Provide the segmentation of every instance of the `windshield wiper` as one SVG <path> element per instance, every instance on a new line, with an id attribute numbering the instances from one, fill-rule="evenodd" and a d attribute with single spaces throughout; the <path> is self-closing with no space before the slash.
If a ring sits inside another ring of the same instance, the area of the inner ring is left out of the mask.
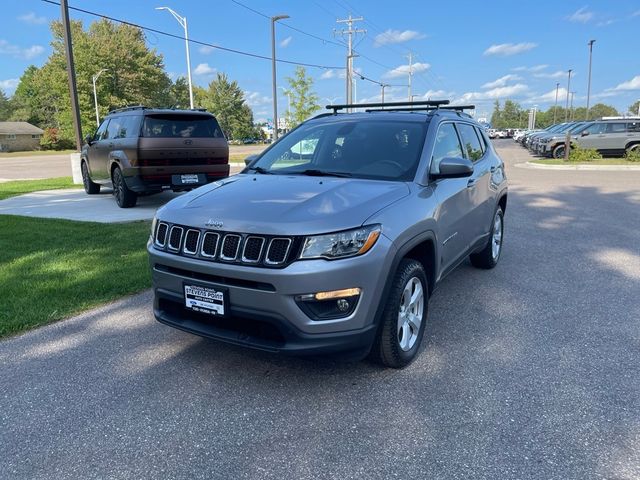
<path id="1" fill-rule="evenodd" d="M 274 173 L 264 168 L 259 166 L 254 166 L 256 167 L 248 167 L 248 170 L 254 171 L 257 173 L 264 174 L 268 174 L 273 175 Z"/>
<path id="2" fill-rule="evenodd" d="M 328 176 L 348 178 L 352 177 L 352 174 L 345 172 L 326 171 L 322 170 L 314 169 L 309 169 L 298 172 L 291 172 L 309 176 Z"/>

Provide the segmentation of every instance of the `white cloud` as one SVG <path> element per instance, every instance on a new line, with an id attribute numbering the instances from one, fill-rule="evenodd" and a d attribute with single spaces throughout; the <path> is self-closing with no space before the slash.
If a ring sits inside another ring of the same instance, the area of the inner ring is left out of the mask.
<path id="1" fill-rule="evenodd" d="M 45 49 L 43 46 L 38 45 L 34 45 L 27 48 L 23 48 L 16 45 L 11 44 L 5 40 L 0 39 L 0 54 L 5 54 L 13 56 L 18 58 L 31 59 L 43 53 Z"/>
<path id="2" fill-rule="evenodd" d="M 212 67 L 207 63 L 200 63 L 202 64 L 198 64 L 194 70 L 194 75 L 211 75 L 216 72 L 216 69 Z"/>
<path id="3" fill-rule="evenodd" d="M 633 12 L 631 16 L 634 17 L 640 16 L 640 10 L 636 11 L 634 13 Z"/>
<path id="4" fill-rule="evenodd" d="M 613 19 L 607 19 L 609 20 L 604 20 L 597 23 L 596 25 L 599 27 L 603 27 L 611 25 L 615 23 L 617 21 Z"/>
<path id="5" fill-rule="evenodd" d="M 509 97 L 527 92 L 529 88 L 527 85 L 518 83 L 514 85 L 494 88 L 483 92 L 468 92 L 462 95 L 460 100 L 465 102 L 467 101 L 480 100 L 497 99 Z"/>
<path id="6" fill-rule="evenodd" d="M 534 77 L 539 78 L 543 78 L 554 79 L 563 78 L 568 76 L 568 72 L 560 70 L 552 73 L 542 73 L 534 74 Z M 572 73 L 572 78 L 576 75 L 573 71 Z"/>
<path id="7" fill-rule="evenodd" d="M 290 44 L 292 40 L 292 36 L 288 36 L 288 37 L 282 40 L 279 44 L 280 47 L 285 48 Z"/>
<path id="8" fill-rule="evenodd" d="M 12 79 L 0 80 L 0 89 L 5 91 L 6 92 L 13 91 L 17 86 L 19 82 L 19 79 L 15 78 L 16 79 Z"/>
<path id="9" fill-rule="evenodd" d="M 628 81 L 621 83 L 613 88 L 607 89 L 607 91 L 627 91 L 640 90 L 640 74 Z"/>
<path id="10" fill-rule="evenodd" d="M 593 18 L 594 14 L 593 12 L 587 10 L 587 6 L 584 6 L 566 18 L 571 22 L 578 23 L 587 23 Z"/>
<path id="11" fill-rule="evenodd" d="M 383 76 L 386 78 L 395 78 L 407 76 L 409 72 L 409 64 L 399 66 L 390 71 L 386 72 Z M 427 70 L 430 68 L 430 64 L 426 63 L 421 63 L 413 63 L 411 69 L 414 74 L 422 72 Z"/>
<path id="12" fill-rule="evenodd" d="M 513 74 L 509 74 L 499 78 L 494 81 L 486 83 L 481 88 L 490 89 L 505 86 L 508 82 L 522 80 L 522 78 L 518 75 Z"/>
<path id="13" fill-rule="evenodd" d="M 323 80 L 328 79 L 335 78 L 336 76 L 336 74 L 334 70 L 332 69 L 328 69 L 321 74 L 319 78 Z"/>
<path id="14" fill-rule="evenodd" d="M 45 24 L 47 21 L 46 17 L 41 16 L 37 16 L 34 12 L 29 12 L 29 13 L 22 15 L 16 18 L 21 21 L 31 25 L 38 25 Z"/>
<path id="15" fill-rule="evenodd" d="M 272 103 L 272 98 L 268 96 L 263 95 L 258 92 L 244 91 L 244 98 L 247 104 L 251 107 L 257 107 L 270 104 Z"/>
<path id="16" fill-rule="evenodd" d="M 538 72 L 543 70 L 547 68 L 549 65 L 545 64 L 540 64 L 542 65 L 537 65 L 529 67 L 523 66 L 517 67 L 512 69 L 513 71 L 530 72 Z"/>
<path id="17" fill-rule="evenodd" d="M 374 46 L 377 47 L 390 44 L 397 44 L 406 42 L 412 40 L 425 38 L 427 36 L 424 34 L 416 31 L 410 30 L 404 30 L 404 31 L 388 29 L 384 32 L 380 34 L 375 37 Z"/>
<path id="18" fill-rule="evenodd" d="M 484 56 L 494 55 L 505 56 L 509 56 L 525 52 L 534 48 L 537 47 L 537 43 L 526 42 L 514 44 L 512 43 L 496 44 L 492 45 L 484 51 Z"/>
<path id="19" fill-rule="evenodd" d="M 555 102 L 556 96 L 556 89 L 554 89 L 542 95 L 531 97 L 529 100 L 530 103 L 538 102 L 542 103 L 547 102 Z M 560 104 L 562 99 L 566 99 L 567 93 L 567 88 L 559 88 L 557 92 L 558 97 L 558 101 Z"/>
<path id="20" fill-rule="evenodd" d="M 215 50 L 214 48 L 210 46 L 203 45 L 198 48 L 198 52 L 202 54 L 207 55 L 211 53 Z"/>

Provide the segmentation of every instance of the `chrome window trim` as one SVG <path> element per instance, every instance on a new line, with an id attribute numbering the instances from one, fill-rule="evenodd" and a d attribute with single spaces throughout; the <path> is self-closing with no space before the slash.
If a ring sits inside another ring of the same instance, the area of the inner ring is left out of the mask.
<path id="1" fill-rule="evenodd" d="M 267 251 L 265 258 L 264 263 L 270 265 L 279 265 L 285 263 L 287 258 L 288 257 L 292 242 L 291 238 L 280 237 L 276 237 L 271 239 L 268 246 Z M 284 240 L 288 242 L 287 248 L 286 248 L 283 260 L 282 261 L 274 262 L 269 260 L 269 255 L 272 245 L 275 240 Z"/>
<path id="2" fill-rule="evenodd" d="M 264 237 L 252 235 L 247 237 L 244 241 L 243 250 L 241 260 L 246 263 L 259 263 L 266 241 Z M 257 260 L 250 260 L 245 257 L 245 253 L 248 241 L 253 238 L 261 240 L 261 244 L 260 249 Z"/>

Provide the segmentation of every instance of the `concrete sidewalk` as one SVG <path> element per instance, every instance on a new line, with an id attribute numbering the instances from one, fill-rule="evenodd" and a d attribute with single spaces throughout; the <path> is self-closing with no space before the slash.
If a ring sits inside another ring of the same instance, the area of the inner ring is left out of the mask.
<path id="1" fill-rule="evenodd" d="M 57 218 L 80 221 L 91 221 L 105 223 L 123 222 L 152 219 L 157 209 L 180 194 L 168 191 L 151 196 L 139 197 L 136 207 L 124 209 L 118 207 L 110 190 L 105 189 L 103 193 L 96 195 L 88 195 L 81 189 L 70 189 L 68 190 L 52 190 L 29 193 L 0 201 L 0 214 L 4 214 L 48 218 Z"/>

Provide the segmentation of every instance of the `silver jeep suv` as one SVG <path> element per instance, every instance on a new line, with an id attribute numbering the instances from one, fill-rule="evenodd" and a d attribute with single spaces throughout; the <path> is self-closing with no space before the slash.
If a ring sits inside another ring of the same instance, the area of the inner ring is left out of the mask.
<path id="1" fill-rule="evenodd" d="M 154 314 L 160 322 L 198 335 L 273 352 L 297 354 L 323 354 L 343 351 L 362 358 L 368 354 L 385 365 L 398 368 L 407 365 L 417 355 L 425 329 L 429 297 L 442 279 L 469 256 L 474 266 L 487 269 L 497 265 L 502 250 L 507 188 L 504 166 L 483 130 L 464 110 L 471 107 L 447 107 L 448 101 L 419 102 L 378 104 L 358 105 L 365 112 L 341 113 L 347 106 L 329 106 L 335 110 L 306 121 L 263 152 L 239 174 L 197 189 L 173 200 L 157 212 L 148 246 L 155 296 Z"/>

